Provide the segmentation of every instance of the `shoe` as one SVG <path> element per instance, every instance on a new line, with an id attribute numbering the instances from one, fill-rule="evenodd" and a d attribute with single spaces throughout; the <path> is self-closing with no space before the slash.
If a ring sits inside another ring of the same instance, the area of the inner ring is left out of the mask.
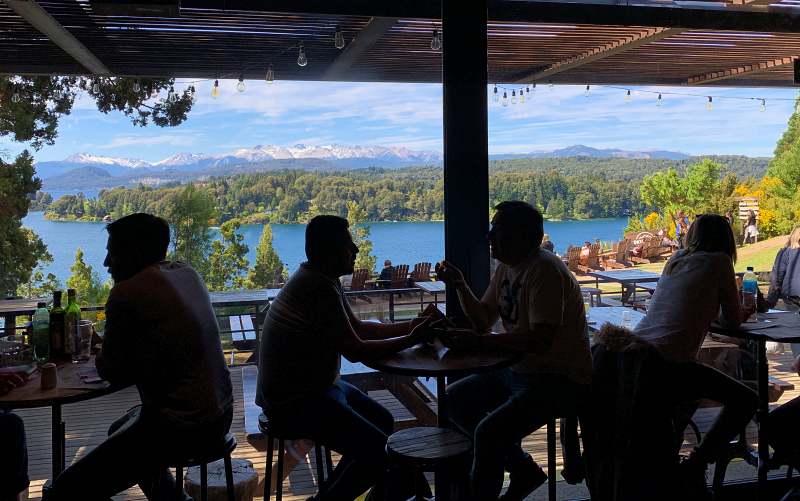
<path id="1" fill-rule="evenodd" d="M 510 473 L 510 481 L 509 486 L 504 494 L 499 497 L 497 501 L 520 501 L 524 499 L 547 481 L 547 476 L 541 468 L 528 456 L 525 463 Z"/>
<path id="2" fill-rule="evenodd" d="M 582 458 L 566 462 L 565 463 L 564 467 L 561 471 L 561 476 L 568 484 L 573 485 L 579 484 L 585 480 L 585 467 Z"/>
<path id="3" fill-rule="evenodd" d="M 694 456 L 690 455 L 687 459 L 683 460 L 678 466 L 678 470 L 679 478 L 682 483 L 685 495 L 685 499 L 693 501 L 709 501 L 712 499 L 708 489 L 706 474 L 706 464 L 700 461 Z"/>

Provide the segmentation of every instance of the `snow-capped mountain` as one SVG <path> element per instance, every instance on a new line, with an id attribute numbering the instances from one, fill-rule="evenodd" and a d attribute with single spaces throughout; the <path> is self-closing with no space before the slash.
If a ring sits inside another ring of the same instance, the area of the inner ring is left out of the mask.
<path id="1" fill-rule="evenodd" d="M 63 162 L 68 163 L 98 165 L 114 165 L 131 168 L 151 167 L 150 163 L 139 159 L 117 158 L 97 155 L 93 155 L 88 153 L 76 153 L 64 159 Z"/>

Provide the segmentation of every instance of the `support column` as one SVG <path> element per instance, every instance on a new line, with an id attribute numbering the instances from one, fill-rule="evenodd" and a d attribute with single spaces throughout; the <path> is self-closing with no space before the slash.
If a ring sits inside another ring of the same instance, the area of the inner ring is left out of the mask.
<path id="1" fill-rule="evenodd" d="M 442 0 L 443 75 L 444 205 L 445 227 L 445 258 L 460 268 L 473 291 L 480 297 L 488 286 L 489 276 L 489 251 L 486 235 L 489 229 L 487 78 L 487 0 Z M 447 311 L 449 315 L 462 313 L 455 291 L 447 289 Z"/>

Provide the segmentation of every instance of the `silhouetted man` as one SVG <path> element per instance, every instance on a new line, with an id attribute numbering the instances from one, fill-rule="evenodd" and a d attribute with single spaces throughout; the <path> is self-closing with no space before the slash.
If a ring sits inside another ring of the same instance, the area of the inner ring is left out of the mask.
<path id="1" fill-rule="evenodd" d="M 363 322 L 356 317 L 344 296 L 338 277 L 352 273 L 358 249 L 352 240 L 346 219 L 324 214 L 312 219 L 306 229 L 305 251 L 308 259 L 291 277 L 271 305 L 264 323 L 260 349 L 259 375 L 256 400 L 270 420 L 270 428 L 289 436 L 309 438 L 342 454 L 342 459 L 329 479 L 323 485 L 318 499 L 343 501 L 354 500 L 369 488 L 384 481 L 386 465 L 385 447 L 388 436 L 393 430 L 394 420 L 390 412 L 365 394 L 339 377 L 341 355 L 354 362 L 388 355 L 414 345 L 421 340 L 427 319 L 389 324 Z M 390 491 L 399 499 L 407 499 L 413 492 L 413 481 L 404 481 Z M 385 489 L 376 486 L 369 499 L 382 499 Z"/>
<path id="2" fill-rule="evenodd" d="M 222 351 L 217 323 L 205 285 L 199 275 L 185 263 L 165 261 L 169 239 L 169 226 L 163 219 L 139 212 L 108 224 L 107 256 L 104 263 L 115 282 L 106 305 L 106 326 L 102 352 L 96 359 L 99 374 L 114 385 L 136 384 L 142 403 L 111 425 L 109 438 L 63 472 L 54 482 L 47 499 L 82 500 L 103 500 L 138 483 L 149 499 L 174 498 L 175 487 L 173 478 L 166 468 L 158 468 L 164 458 L 186 458 L 202 451 L 207 444 L 221 440 L 228 431 L 232 420 L 232 386 Z"/>
<path id="3" fill-rule="evenodd" d="M 0 453 L 0 501 L 16 501 L 28 498 L 20 495 L 27 490 L 29 483 L 27 449 L 24 424 L 21 418 L 15 414 L 0 410 L 0 443 L 4 449 Z M 13 373 L 0 374 L 0 397 L 23 383 L 23 379 Z"/>
<path id="4" fill-rule="evenodd" d="M 511 201 L 498 204 L 488 237 L 492 256 L 500 263 L 480 301 L 469 288 L 461 271 L 446 261 L 437 266 L 437 276 L 457 292 L 463 309 L 478 332 L 488 332 L 498 318 L 502 319 L 504 333 L 473 335 L 463 334 L 460 342 L 473 349 L 500 349 L 517 351 L 524 354 L 520 362 L 508 369 L 470 376 L 448 386 L 452 422 L 473 438 L 473 461 L 471 473 L 472 500 L 496 500 L 502 488 L 504 467 L 510 472 L 511 484 L 501 500 L 522 500 L 546 480 L 545 472 L 521 448 L 521 440 L 548 422 L 550 418 L 575 415 L 591 381 L 591 360 L 584 308 L 579 285 L 556 254 L 539 249 L 543 234 L 543 219 L 540 212 L 525 202 Z"/>

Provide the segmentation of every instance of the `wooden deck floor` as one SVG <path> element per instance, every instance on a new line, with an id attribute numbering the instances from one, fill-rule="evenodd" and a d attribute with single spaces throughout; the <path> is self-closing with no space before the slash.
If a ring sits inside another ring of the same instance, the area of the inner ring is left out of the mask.
<path id="1" fill-rule="evenodd" d="M 139 401 L 135 388 L 130 388 L 108 396 L 64 407 L 67 435 L 66 439 L 68 464 L 85 454 L 105 438 L 107 428 L 114 420 Z M 30 460 L 29 469 L 31 480 L 30 499 L 40 499 L 41 487 L 50 475 L 50 409 L 27 409 L 16 411 L 25 420 Z M 249 443 L 244 432 L 244 400 L 241 368 L 234 368 L 232 372 L 235 394 L 235 414 L 232 429 L 240 443 L 233 456 L 251 460 L 257 472 L 263 475 L 265 465 L 264 440 Z M 313 455 L 312 464 L 296 468 L 284 484 L 285 499 L 289 501 L 304 500 L 315 491 Z M 771 356 L 771 374 L 794 384 L 796 389 L 783 395 L 780 404 L 800 394 L 800 378 L 791 371 L 791 354 Z M 542 466 L 546 465 L 546 437 L 543 429 L 524 439 L 523 446 Z M 387 391 L 377 391 L 370 394 L 389 408 L 398 419 L 408 419 L 408 411 Z M 697 411 L 696 420 L 702 431 L 706 429 L 717 412 L 712 407 Z M 114 499 L 134 500 L 145 499 L 138 488 L 131 488 Z M 686 447 L 692 447 L 694 439 L 687 433 Z M 755 427 L 751 426 L 748 434 L 750 440 L 754 441 Z M 562 464 L 559 449 L 558 464 L 559 472 Z M 560 488 L 566 488 L 565 482 L 559 482 Z"/>

